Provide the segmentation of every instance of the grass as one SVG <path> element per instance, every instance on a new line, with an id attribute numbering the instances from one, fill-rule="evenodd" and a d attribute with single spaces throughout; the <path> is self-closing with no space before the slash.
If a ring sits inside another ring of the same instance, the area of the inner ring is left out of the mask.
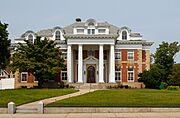
<path id="1" fill-rule="evenodd" d="M 52 97 L 59 96 L 71 93 L 76 92 L 76 90 L 70 89 L 17 89 L 15 90 L 1 90 L 0 93 L 0 107 L 7 107 L 7 104 L 12 101 L 15 102 L 15 103 L 17 106 L 23 104 L 36 101 L 39 100 Z"/>
<path id="2" fill-rule="evenodd" d="M 70 98 L 52 103 L 46 106 L 51 107 L 71 106 L 96 107 L 180 107 L 180 91 L 160 90 L 140 89 L 142 90 L 129 90 L 124 89 L 120 90 L 101 90 L 75 97 Z"/>

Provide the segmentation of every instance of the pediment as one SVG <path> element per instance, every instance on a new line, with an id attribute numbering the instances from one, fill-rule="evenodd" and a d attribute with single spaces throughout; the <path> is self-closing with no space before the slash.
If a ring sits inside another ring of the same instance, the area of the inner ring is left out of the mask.
<path id="1" fill-rule="evenodd" d="M 90 56 L 85 59 L 83 60 L 86 61 L 93 62 L 94 61 L 95 62 L 99 60 L 93 56 Z"/>

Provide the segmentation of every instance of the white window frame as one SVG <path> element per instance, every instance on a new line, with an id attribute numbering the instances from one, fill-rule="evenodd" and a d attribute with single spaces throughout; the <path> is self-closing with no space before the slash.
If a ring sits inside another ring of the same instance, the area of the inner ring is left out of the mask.
<path id="1" fill-rule="evenodd" d="M 21 82 L 27 82 L 28 80 L 28 72 L 21 72 Z M 22 79 L 22 75 L 25 74 L 27 75 L 26 81 L 23 81 Z"/>
<path id="2" fill-rule="evenodd" d="M 54 39 L 57 40 L 61 40 L 61 32 L 60 30 L 56 30 L 54 35 L 55 35 Z M 56 39 L 56 32 L 60 32 L 59 37 L 60 39 Z"/>
<path id="3" fill-rule="evenodd" d="M 128 38 L 128 32 L 125 30 L 123 30 L 121 34 L 122 41 L 123 40 L 127 40 Z M 123 34 L 123 32 L 126 32 L 126 38 Z M 125 37 L 125 38 L 124 39 L 124 37 Z"/>
<path id="4" fill-rule="evenodd" d="M 106 29 L 104 28 L 99 28 L 98 30 L 98 34 L 106 34 Z M 104 30 L 104 32 L 100 32 L 100 30 Z"/>
<path id="5" fill-rule="evenodd" d="M 27 36 L 27 40 L 29 41 L 29 36 L 32 35 L 32 43 L 34 43 L 34 38 L 35 38 L 33 34 L 31 33 L 30 32 Z"/>
<path id="6" fill-rule="evenodd" d="M 94 35 L 95 33 L 95 29 L 93 28 L 88 28 L 87 31 L 87 34 L 90 35 Z M 89 29 L 90 31 L 90 33 L 88 33 Z M 94 30 L 94 33 L 91 32 Z"/>
<path id="7" fill-rule="evenodd" d="M 61 80 L 66 81 L 68 81 L 66 80 L 68 79 L 64 80 L 62 74 L 65 73 L 66 73 L 66 79 L 67 77 L 67 71 L 61 71 Z"/>
<path id="8" fill-rule="evenodd" d="M 82 28 L 78 28 L 77 30 L 76 28 L 76 33 L 79 34 L 84 34 L 85 30 Z M 84 32 L 78 32 L 78 30 L 82 30 Z"/>
<path id="9" fill-rule="evenodd" d="M 128 52 L 127 56 L 127 60 L 134 60 L 134 50 L 128 50 L 127 54 Z M 131 59 L 129 58 L 129 54 L 131 54 L 132 52 L 133 58 Z"/>
<path id="10" fill-rule="evenodd" d="M 115 71 L 115 81 L 119 82 L 123 80 L 122 79 L 121 71 Z M 116 80 L 116 73 L 119 73 L 120 74 L 119 79 L 120 77 L 120 80 Z"/>
<path id="11" fill-rule="evenodd" d="M 115 54 L 115 60 L 121 60 L 122 58 L 121 51 L 116 51 Z M 118 54 L 121 56 L 118 58 L 116 58 L 117 53 Z"/>
<path id="12" fill-rule="evenodd" d="M 64 60 L 67 60 L 67 52 L 62 52 L 62 58 L 64 58 Z M 66 55 L 66 56 L 65 56 Z M 65 58 L 66 57 L 66 58 Z"/>
<path id="13" fill-rule="evenodd" d="M 131 71 L 128 70 L 127 73 L 127 81 L 130 82 L 134 82 L 134 73 L 134 69 Z M 129 73 L 132 73 L 133 74 L 132 78 L 133 78 L 131 81 L 129 78 Z"/>

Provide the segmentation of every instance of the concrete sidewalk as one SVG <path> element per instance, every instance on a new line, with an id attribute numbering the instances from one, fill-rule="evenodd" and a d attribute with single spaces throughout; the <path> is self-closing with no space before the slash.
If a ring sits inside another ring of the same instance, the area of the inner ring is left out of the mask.
<path id="1" fill-rule="evenodd" d="M 180 118 L 180 113 L 178 112 L 172 112 L 170 113 L 77 113 L 61 114 L 15 114 L 11 115 L 7 114 L 0 114 L 0 118 Z"/>
<path id="2" fill-rule="evenodd" d="M 91 92 L 93 92 L 97 90 L 98 89 L 81 89 L 77 92 L 73 93 L 61 96 L 55 97 L 50 98 L 41 100 L 34 102 L 26 104 L 21 105 L 16 108 L 22 108 L 20 109 L 25 108 L 37 108 L 38 103 L 41 101 L 46 105 L 60 100 L 67 99 L 68 98 L 77 96 Z"/>

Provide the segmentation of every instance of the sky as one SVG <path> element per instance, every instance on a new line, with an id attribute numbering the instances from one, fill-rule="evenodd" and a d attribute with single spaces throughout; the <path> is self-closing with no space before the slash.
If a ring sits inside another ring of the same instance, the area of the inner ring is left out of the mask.
<path id="1" fill-rule="evenodd" d="M 140 32 L 146 40 L 155 42 L 151 48 L 151 52 L 154 53 L 156 49 L 163 40 L 170 43 L 176 41 L 180 42 L 180 0 L 0 0 L 0 20 L 1 22 L 9 24 L 8 29 L 9 33 L 9 37 L 14 43 L 14 39 L 19 38 L 22 34 L 28 30 L 31 30 L 35 32 L 44 29 L 52 28 L 56 26 L 64 27 L 73 23 L 78 16 L 84 21 L 90 18 L 94 18 L 98 21 L 106 21 L 119 27 L 126 26 L 130 28 L 134 32 Z M 176 56 L 175 61 L 180 64 L 180 52 Z"/>

